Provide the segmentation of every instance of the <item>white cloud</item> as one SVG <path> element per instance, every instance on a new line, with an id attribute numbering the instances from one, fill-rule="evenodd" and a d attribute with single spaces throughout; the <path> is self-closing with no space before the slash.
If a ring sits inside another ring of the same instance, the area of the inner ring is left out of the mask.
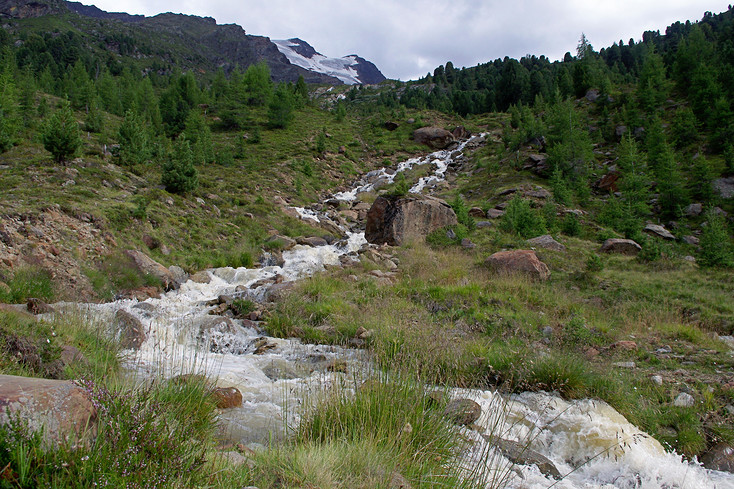
<path id="1" fill-rule="evenodd" d="M 238 23 L 250 34 L 267 36 L 274 39 L 297 37 L 303 39 L 324 55 L 332 57 L 357 54 L 375 63 L 387 77 L 405 80 L 419 77 L 450 60 L 458 67 L 471 66 L 506 56 L 518 58 L 528 54 L 543 55 L 559 60 L 567 50 L 573 53 L 582 31 L 597 50 L 619 40 L 640 39 L 644 30 L 664 30 L 671 22 L 700 19 L 706 9 L 716 13 L 726 10 L 729 0 L 558 0 L 550 2 L 545 0 L 426 0 L 374 0 L 370 2 L 351 2 L 347 0 L 318 0 L 218 1 L 188 0 L 175 2 L 171 0 L 98 0 L 95 4 L 104 10 L 152 15 L 168 11 L 215 17 L 218 23 Z"/>

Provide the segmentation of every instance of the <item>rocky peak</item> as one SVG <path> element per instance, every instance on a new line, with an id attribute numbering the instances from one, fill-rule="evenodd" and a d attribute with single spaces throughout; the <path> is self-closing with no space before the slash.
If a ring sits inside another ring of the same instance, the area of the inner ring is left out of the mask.
<path id="1" fill-rule="evenodd" d="M 58 14 L 66 12 L 67 8 L 64 4 L 63 0 L 0 0 L 0 17 L 22 19 L 40 17 L 46 15 Z"/>

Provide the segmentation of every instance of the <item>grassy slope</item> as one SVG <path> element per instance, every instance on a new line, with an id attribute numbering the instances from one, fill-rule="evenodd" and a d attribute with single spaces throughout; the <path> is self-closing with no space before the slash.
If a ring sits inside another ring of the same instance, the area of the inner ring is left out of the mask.
<path id="1" fill-rule="evenodd" d="M 495 277 L 481 264 L 488 254 L 505 247 L 525 247 L 522 239 L 492 227 L 473 231 L 469 236 L 478 246 L 473 250 L 412 244 L 394 251 L 400 260 L 400 276 L 393 285 L 378 284 L 364 272 L 380 266 L 366 262 L 361 268 L 329 271 L 306 281 L 270 314 L 271 333 L 301 336 L 310 341 L 347 343 L 360 325 L 375 332 L 367 345 L 384 365 L 420 373 L 421 381 L 516 390 L 531 389 L 558 390 L 563 396 L 603 398 L 660 440 L 689 455 L 699 454 L 718 440 L 734 440 L 732 416 L 724 407 L 734 401 L 734 390 L 730 385 L 734 363 L 722 344 L 712 338 L 711 332 L 729 333 L 733 319 L 731 271 L 704 271 L 680 258 L 691 251 L 683 245 L 673 245 L 664 259 L 650 264 L 619 256 L 603 257 L 602 271 L 588 271 L 585 262 L 599 247 L 593 213 L 584 218 L 579 236 L 554 235 L 569 248 L 566 253 L 540 251 L 553 272 L 550 282 L 539 284 L 516 277 Z M 167 265 L 179 264 L 190 270 L 237 263 L 243 252 L 254 255 L 272 230 L 291 235 L 324 233 L 283 215 L 270 199 L 278 193 L 295 204 L 309 203 L 361 173 L 424 151 L 408 139 L 413 127 L 405 123 L 393 133 L 382 127 L 384 116 L 350 117 L 340 124 L 327 112 L 307 107 L 286 131 L 264 131 L 259 144 L 244 144 L 245 156 L 229 166 L 213 165 L 199 168 L 201 183 L 193 195 L 172 196 L 157 187 L 161 172 L 153 165 L 127 169 L 99 157 L 99 144 L 114 131 L 119 120 L 108 116 L 107 136 L 93 135 L 85 144 L 83 163 L 69 166 L 79 173 L 55 166 L 38 142 L 24 142 L 1 157 L 9 167 L 0 172 L 0 185 L 10 190 L 0 204 L 0 215 L 32 214 L 54 202 L 70 213 L 87 212 L 96 217 L 101 228 L 113 235 L 119 248 L 142 248 Z M 348 432 L 314 436 L 305 431 L 292 447 L 257 455 L 256 471 L 243 468 L 226 480 L 269 487 L 307 483 L 319 477 L 320 484 L 337 486 L 352 475 L 333 463 L 333 453 L 355 449 Z M 499 191 L 522 184 L 548 184 L 530 173 L 517 171 L 498 145 L 491 144 L 477 152 L 463 173 L 451 177 L 452 187 L 443 197 L 451 198 L 455 189 L 462 190 L 469 204 L 487 208 L 501 202 Z M 374 434 L 387 442 L 358 447 L 370 455 L 359 470 L 365 488 L 381 482 L 394 468 L 415 479 L 438 469 L 435 465 L 392 467 L 393 450 L 402 446 L 399 432 L 384 436 L 379 425 Z M 473 131 L 488 129 L 499 135 L 501 118 L 489 116 L 463 121 Z M 387 114 L 447 126 L 455 122 L 434 113 Z M 169 255 L 144 247 L 142 235 L 152 235 L 172 250 Z M 672 401 L 683 391 L 693 393 L 697 403 L 691 408 L 672 407 Z M 231 147 L 242 134 L 214 133 L 216 148 Z M 315 154 L 315 139 L 324 128 L 329 135 L 326 155 Z M 118 269 L 80 260 L 80 264 L 112 275 Z M 215 462 L 208 482 L 226 484 Z M 636 341 L 632 351 L 611 346 L 622 339 Z M 613 367 L 615 362 L 635 361 L 635 370 Z M 146 201 L 144 217 L 134 217 L 142 198 Z M 315 329 L 326 324 L 335 327 L 335 335 Z M 662 375 L 663 387 L 650 382 L 650 375 Z M 71 177 L 77 183 L 69 188 L 60 185 Z M 304 161 L 312 167 L 311 176 L 302 170 Z M 669 353 L 655 353 L 668 345 Z M 591 211 L 599 198 L 592 196 Z"/>

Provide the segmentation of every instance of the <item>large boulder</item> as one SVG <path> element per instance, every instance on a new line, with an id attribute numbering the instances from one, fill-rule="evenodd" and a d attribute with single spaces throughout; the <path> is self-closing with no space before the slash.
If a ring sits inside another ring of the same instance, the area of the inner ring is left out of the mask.
<path id="1" fill-rule="evenodd" d="M 433 149 L 443 149 L 447 147 L 455 141 L 454 135 L 450 132 L 442 128 L 434 127 L 423 127 L 414 131 L 413 138 L 417 143 L 424 144 Z"/>
<path id="2" fill-rule="evenodd" d="M 607 253 L 616 253 L 628 255 L 636 255 L 642 250 L 641 246 L 633 240 L 629 239 L 610 238 L 603 243 L 600 251 Z"/>
<path id="3" fill-rule="evenodd" d="M 140 272 L 146 275 L 150 275 L 161 281 L 164 289 L 169 290 L 177 287 L 177 283 L 174 274 L 167 268 L 138 250 L 127 250 L 125 253 L 130 257 Z"/>
<path id="4" fill-rule="evenodd" d="M 444 201 L 436 198 L 420 196 L 411 196 L 402 198 L 394 198 L 378 197 L 368 212 L 365 231 L 365 238 L 369 243 L 378 244 L 400 245 L 407 241 L 424 239 L 429 233 L 446 226 L 452 226 L 458 223 L 456 215 L 451 207 Z"/>
<path id="5" fill-rule="evenodd" d="M 539 260 L 534 250 L 510 250 L 508 251 L 503 251 L 492 254 L 487 260 L 489 267 L 500 273 L 506 273 L 510 274 L 517 273 L 528 275 L 535 279 L 542 280 L 547 280 L 550 276 L 550 271 L 547 265 Z"/>
<path id="6" fill-rule="evenodd" d="M 81 438 L 84 434 L 93 430 L 97 412 L 87 392 L 71 381 L 54 380 L 22 377 L 6 375 L 0 375 L 0 424 L 7 424 L 11 417 L 20 416 L 35 431 L 43 428 L 44 440 L 48 443 L 57 443 L 67 439 Z"/>

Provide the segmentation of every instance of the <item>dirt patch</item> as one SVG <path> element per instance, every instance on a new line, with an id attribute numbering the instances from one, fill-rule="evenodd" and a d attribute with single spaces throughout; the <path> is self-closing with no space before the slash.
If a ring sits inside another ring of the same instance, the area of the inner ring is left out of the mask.
<path id="1" fill-rule="evenodd" d="M 0 217 L 0 236 L 3 246 L 0 246 L 0 274 L 5 277 L 12 276 L 16 270 L 29 265 L 47 271 L 51 276 L 60 299 L 90 301 L 95 297 L 90 281 L 82 272 L 84 264 L 89 264 L 110 253 L 116 245 L 113 237 L 101 229 L 99 223 L 89 214 L 70 215 L 61 210 L 60 206 L 56 205 L 34 214 L 8 215 Z"/>

